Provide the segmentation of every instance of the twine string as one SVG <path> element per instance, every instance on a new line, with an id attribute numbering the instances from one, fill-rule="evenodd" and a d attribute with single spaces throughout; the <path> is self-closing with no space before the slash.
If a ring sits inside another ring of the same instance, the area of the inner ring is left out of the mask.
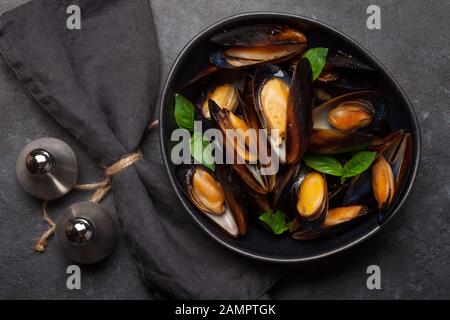
<path id="1" fill-rule="evenodd" d="M 50 227 L 40 238 L 36 240 L 34 247 L 34 250 L 38 252 L 42 252 L 44 251 L 47 244 L 47 239 L 54 233 L 56 225 L 55 223 L 50 217 L 48 213 L 48 201 L 46 200 L 44 201 L 43 202 L 43 206 L 42 210 L 43 214 L 43 218 L 50 226 Z"/>

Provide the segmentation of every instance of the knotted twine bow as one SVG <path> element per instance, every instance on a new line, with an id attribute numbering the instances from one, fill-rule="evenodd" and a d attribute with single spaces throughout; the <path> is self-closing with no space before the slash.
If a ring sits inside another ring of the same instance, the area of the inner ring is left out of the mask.
<path id="1" fill-rule="evenodd" d="M 124 170 L 143 158 L 141 151 L 137 151 L 123 157 L 115 163 L 105 168 L 104 171 L 106 178 L 102 181 L 96 183 L 84 184 L 78 184 L 74 186 L 74 190 L 80 190 L 89 191 L 96 190 L 89 201 L 99 203 L 104 198 L 111 188 L 112 177 L 120 172 Z M 42 210 L 43 218 L 51 227 L 40 236 L 35 242 L 34 249 L 37 252 L 41 252 L 45 251 L 48 240 L 54 233 L 56 228 L 56 224 L 53 219 L 50 218 L 48 211 L 48 201 L 44 200 Z M 155 119 L 146 129 L 150 130 L 158 126 L 159 121 Z"/>

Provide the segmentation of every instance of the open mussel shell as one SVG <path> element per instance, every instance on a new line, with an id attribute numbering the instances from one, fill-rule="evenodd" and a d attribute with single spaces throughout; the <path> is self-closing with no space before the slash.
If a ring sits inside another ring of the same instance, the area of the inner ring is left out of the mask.
<path id="1" fill-rule="evenodd" d="M 321 154 L 335 154 L 353 152 L 364 150 L 370 147 L 380 145 L 383 140 L 373 135 L 365 134 L 360 134 L 344 133 L 330 129 L 313 129 L 312 135 L 309 146 L 309 151 Z"/>
<path id="2" fill-rule="evenodd" d="M 249 125 L 244 117 L 240 117 L 229 110 L 220 108 L 211 98 L 208 102 L 211 118 L 216 127 L 221 130 L 223 137 L 223 143 L 227 146 L 232 146 L 232 150 L 226 149 L 226 153 L 231 152 L 236 163 L 256 163 L 258 159 L 257 148 L 258 144 L 257 139 L 257 134 Z"/>
<path id="3" fill-rule="evenodd" d="M 239 97 L 245 86 L 247 75 L 239 70 L 225 70 L 210 80 L 210 84 L 205 86 L 206 88 L 203 92 L 197 107 L 201 110 L 203 118 L 210 120 L 209 103 L 209 99 L 213 100 L 220 108 L 229 110 L 234 112 L 239 105 Z"/>
<path id="4" fill-rule="evenodd" d="M 258 138 L 256 129 L 253 136 L 249 129 L 254 129 L 258 127 L 256 114 L 250 115 L 250 110 L 246 110 L 244 103 L 241 117 L 238 116 L 226 109 L 221 109 L 215 102 L 210 99 L 209 102 L 211 116 L 215 126 L 221 130 L 223 137 L 223 146 L 219 146 L 226 156 L 232 160 L 231 167 L 244 183 L 255 192 L 261 194 L 266 194 L 272 191 L 275 184 L 274 180 L 276 176 L 265 176 L 261 174 L 261 166 L 258 162 Z"/>
<path id="5" fill-rule="evenodd" d="M 268 138 L 275 152 L 279 150 L 279 157 L 283 163 L 285 160 L 285 149 L 286 127 L 287 122 L 286 118 L 288 105 L 289 93 L 289 88 L 291 80 L 286 72 L 276 65 L 272 64 L 265 64 L 256 69 L 254 76 L 253 87 L 253 92 L 255 107 L 257 113 L 262 127 L 268 130 Z M 277 136 L 274 135 L 274 130 L 277 130 Z"/>
<path id="6" fill-rule="evenodd" d="M 314 129 L 325 129 L 336 130 L 345 133 L 369 133 L 385 118 L 387 111 L 387 105 L 386 101 L 382 95 L 375 91 L 360 91 L 343 95 L 330 100 L 319 106 L 313 110 L 313 123 Z"/>
<path id="7" fill-rule="evenodd" d="M 256 66 L 260 64 L 272 62 L 273 63 L 288 60 L 296 55 L 300 54 L 305 49 L 306 45 L 304 44 L 294 44 L 290 45 L 275 45 L 260 47 L 235 47 L 225 48 L 227 47 L 220 48 L 212 52 L 210 59 L 211 63 L 221 68 L 246 68 Z"/>
<path id="8" fill-rule="evenodd" d="M 214 101 L 221 109 L 226 109 L 234 112 L 238 105 L 238 94 L 236 86 L 232 83 L 222 83 L 214 86 L 210 88 L 201 101 L 198 107 L 201 109 L 203 117 L 210 120 L 210 116 L 208 100 L 210 99 Z"/>
<path id="9" fill-rule="evenodd" d="M 301 229 L 298 221 L 293 223 L 290 230 L 294 239 L 301 240 L 313 240 L 328 237 L 340 232 L 341 232 L 355 222 L 361 217 L 370 212 L 369 208 L 363 205 L 355 205 L 351 206 L 339 207 L 328 210 L 323 225 L 316 229 L 312 230 Z"/>
<path id="10" fill-rule="evenodd" d="M 386 115 L 387 109 L 387 105 L 383 96 L 374 91 L 361 91 L 348 94 L 332 99 L 313 109 L 313 131 L 310 146 L 310 150 L 317 153 L 326 154 L 332 154 L 352 152 L 361 150 L 378 145 L 382 145 L 382 140 L 371 133 L 375 130 Z"/>
<path id="11" fill-rule="evenodd" d="M 385 144 L 381 149 L 380 153 L 375 163 L 372 167 L 372 189 L 378 204 L 378 208 L 380 209 L 379 222 L 383 222 L 388 216 L 389 209 L 396 199 L 403 185 L 412 161 L 412 144 L 411 135 L 402 131 L 397 131 L 385 138 Z"/>
<path id="12" fill-rule="evenodd" d="M 365 171 L 352 179 L 345 193 L 343 200 L 343 205 L 348 206 L 362 203 L 369 208 L 378 208 L 378 219 L 381 224 L 388 216 L 389 211 L 402 187 L 411 163 L 412 155 L 412 143 L 410 134 L 403 131 L 395 131 L 385 138 L 383 144 L 373 149 L 378 152 L 377 158 L 371 168 Z"/>
<path id="13" fill-rule="evenodd" d="M 307 40 L 304 34 L 297 30 L 286 26 L 271 24 L 254 24 L 256 25 L 251 25 L 239 27 L 229 30 L 227 30 L 212 37 L 211 41 L 218 44 L 228 46 L 251 46 L 255 47 L 260 46 L 276 45 L 299 44 L 306 44 Z"/>
<path id="14" fill-rule="evenodd" d="M 295 179 L 294 179 L 290 194 L 290 210 L 299 222 L 299 228 L 307 230 L 313 230 L 319 227 L 324 223 L 327 211 L 328 211 L 328 191 L 326 179 L 322 174 L 305 168 L 300 171 Z"/>
<path id="15" fill-rule="evenodd" d="M 244 212 L 235 198 L 225 180 L 221 180 L 209 169 L 201 165 L 187 165 L 179 168 L 177 174 L 183 190 L 191 202 L 204 214 L 227 234 L 235 238 L 245 233 L 246 220 Z"/>
<path id="16" fill-rule="evenodd" d="M 269 130 L 269 140 L 273 150 L 277 155 L 281 163 L 294 164 L 300 161 L 308 145 L 311 136 L 312 124 L 312 71 L 309 61 L 305 59 L 301 59 L 297 65 L 291 81 L 285 71 L 273 64 L 267 64 L 260 67 L 256 70 L 254 77 L 254 95 L 255 107 L 258 113 L 262 127 Z"/>

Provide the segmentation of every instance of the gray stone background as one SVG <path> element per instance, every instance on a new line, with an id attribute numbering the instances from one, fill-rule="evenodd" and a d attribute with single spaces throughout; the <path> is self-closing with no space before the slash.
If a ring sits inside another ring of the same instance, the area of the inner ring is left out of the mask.
<path id="1" fill-rule="evenodd" d="M 448 21 L 450 14 L 450 0 L 425 1 L 417 0 L 392 1 L 384 0 L 357 1 L 315 0 L 249 0 L 245 1 L 233 0 L 151 0 L 160 43 L 164 79 L 179 50 L 199 31 L 218 20 L 234 14 L 251 11 L 274 11 L 301 14 L 327 23 L 346 33 L 372 52 L 392 73 L 404 89 L 412 102 L 422 128 L 423 154 L 419 174 L 410 197 L 400 214 L 383 231 L 364 243 L 346 252 L 323 261 L 293 267 L 291 277 L 276 286 L 270 293 L 277 299 L 340 298 L 349 299 L 450 298 L 449 240 L 450 218 L 450 132 L 450 87 L 450 29 Z M 25 299 L 137 299 L 148 298 L 148 294 L 139 279 L 126 241 L 122 240 L 113 255 L 101 264 L 82 269 L 82 290 L 66 290 L 66 268 L 70 263 L 59 254 L 53 240 L 44 254 L 32 253 L 32 239 L 37 236 L 47 227 L 40 217 L 41 203 L 25 194 L 17 185 L 15 179 L 15 159 L 21 148 L 30 141 L 43 136 L 51 136 L 63 139 L 73 147 L 80 159 L 81 181 L 94 181 L 102 178 L 101 172 L 73 138 L 68 135 L 31 100 L 0 58 L 0 183 L 0 298 Z M 372 264 L 380 265 L 382 275 L 382 289 L 371 291 L 366 288 L 366 267 Z M 366 8 L 370 3 L 381 6 L 382 29 L 370 31 L 366 27 Z M 49 207 L 54 216 L 68 205 L 78 200 L 86 199 L 88 195 L 74 191 L 63 200 L 55 202 Z M 0 14 L 21 4 L 27 0 L 0 0 Z M 112 201 L 109 197 L 104 203 L 114 213 Z M 151 135 L 155 146 L 158 138 Z"/>

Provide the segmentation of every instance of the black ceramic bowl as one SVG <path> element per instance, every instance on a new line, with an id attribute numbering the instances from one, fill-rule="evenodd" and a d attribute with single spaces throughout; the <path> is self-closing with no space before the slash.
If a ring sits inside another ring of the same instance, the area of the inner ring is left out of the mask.
<path id="1" fill-rule="evenodd" d="M 384 225 L 390 221 L 397 213 L 409 194 L 417 172 L 420 155 L 420 135 L 417 120 L 413 110 L 405 94 L 398 84 L 382 65 L 366 50 L 346 35 L 320 22 L 307 18 L 289 14 L 263 12 L 242 14 L 228 18 L 217 23 L 204 30 L 187 44 L 174 63 L 164 87 L 163 96 L 160 108 L 160 133 L 163 158 L 173 187 L 179 199 L 183 204 L 186 210 L 204 231 L 213 239 L 231 250 L 252 258 L 275 262 L 298 262 L 317 259 L 331 255 L 351 247 L 375 234 Z M 413 144 L 413 160 L 404 187 L 400 192 L 398 200 L 392 208 L 389 218 L 380 225 L 377 221 L 376 214 L 364 219 L 347 230 L 333 237 L 321 240 L 305 242 L 292 239 L 288 233 L 282 236 L 274 236 L 259 226 L 254 224 L 249 226 L 247 234 L 243 237 L 238 239 L 232 239 L 223 233 L 206 217 L 193 206 L 183 193 L 176 180 L 175 171 L 176 167 L 170 159 L 171 143 L 170 139 L 172 131 L 177 128 L 173 113 L 174 108 L 173 104 L 175 91 L 194 76 L 209 59 L 209 55 L 212 47 L 210 40 L 211 36 L 224 30 L 243 25 L 249 25 L 258 23 L 274 23 L 291 26 L 299 29 L 307 36 L 310 46 L 339 47 L 344 51 L 354 55 L 378 70 L 378 74 L 374 79 L 377 89 L 385 95 L 391 108 L 388 120 L 392 130 L 404 129 L 412 134 Z"/>

